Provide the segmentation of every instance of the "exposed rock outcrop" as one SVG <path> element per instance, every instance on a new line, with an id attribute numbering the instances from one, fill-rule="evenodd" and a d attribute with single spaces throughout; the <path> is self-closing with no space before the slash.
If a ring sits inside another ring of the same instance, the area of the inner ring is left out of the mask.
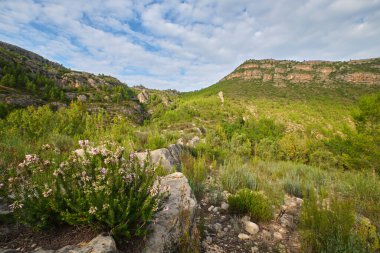
<path id="1" fill-rule="evenodd" d="M 284 86 L 284 83 L 300 84 L 313 82 L 338 83 L 359 84 L 363 85 L 380 86 L 380 80 L 379 59 L 374 57 L 374 59 L 360 60 L 345 62 L 315 61 L 306 61 L 302 62 L 282 60 L 248 60 L 231 73 L 221 80 L 239 79 L 246 80 L 253 80 L 267 82 L 274 82 L 276 86 Z"/>
<path id="2" fill-rule="evenodd" d="M 218 94 L 219 100 L 220 98 L 222 105 L 224 102 L 224 96 L 222 91 L 221 90 Z"/>
<path id="3" fill-rule="evenodd" d="M 137 95 L 137 97 L 140 103 L 145 104 L 148 102 L 150 97 L 148 92 L 145 90 L 142 91 L 142 92 Z"/>
<path id="4" fill-rule="evenodd" d="M 143 253 L 152 253 L 175 252 L 177 251 L 179 240 L 182 235 L 182 230 L 181 223 L 183 223 L 183 219 L 188 219 L 191 227 L 185 228 L 190 230 L 194 220 L 195 210 L 197 203 L 192 194 L 187 178 L 181 172 L 177 172 L 164 177 L 161 181 L 161 186 L 165 188 L 169 187 L 169 196 L 165 203 L 165 208 L 155 215 L 155 221 L 151 226 L 152 232 L 148 237 Z"/>
<path id="5" fill-rule="evenodd" d="M 161 165 L 166 171 L 171 172 L 177 169 L 180 165 L 180 154 L 183 148 L 184 147 L 180 144 L 172 144 L 167 148 L 163 148 L 150 151 L 140 152 L 134 153 L 135 156 L 141 161 L 145 161 L 149 154 L 151 162 L 156 165 Z"/>

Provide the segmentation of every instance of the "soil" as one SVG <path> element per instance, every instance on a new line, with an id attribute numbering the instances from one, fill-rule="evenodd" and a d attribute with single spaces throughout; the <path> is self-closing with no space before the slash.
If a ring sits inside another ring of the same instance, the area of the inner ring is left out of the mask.
<path id="1" fill-rule="evenodd" d="M 8 233 L 2 234 L 0 238 L 0 248 L 16 249 L 23 252 L 29 252 L 33 250 L 38 248 L 42 248 L 48 250 L 56 250 L 61 248 L 67 245 L 72 245 L 89 242 L 100 233 L 93 228 L 83 226 L 81 227 L 75 227 L 66 225 L 58 227 L 57 228 L 43 231 L 37 231 L 25 226 L 19 225 L 17 226 L 13 226 Z"/>

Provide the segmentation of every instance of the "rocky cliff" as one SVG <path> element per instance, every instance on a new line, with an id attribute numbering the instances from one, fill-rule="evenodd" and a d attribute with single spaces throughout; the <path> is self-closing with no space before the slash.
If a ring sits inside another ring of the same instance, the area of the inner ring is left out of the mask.
<path id="1" fill-rule="evenodd" d="M 230 74 L 221 80 L 241 79 L 246 80 L 255 80 L 265 82 L 272 82 L 279 85 L 309 83 L 321 83 L 325 84 L 344 83 L 358 85 L 380 86 L 380 58 L 362 60 L 355 60 L 344 62 L 320 61 L 306 61 L 302 62 L 283 60 L 274 60 L 270 59 L 264 60 L 249 60 L 243 63 Z"/>

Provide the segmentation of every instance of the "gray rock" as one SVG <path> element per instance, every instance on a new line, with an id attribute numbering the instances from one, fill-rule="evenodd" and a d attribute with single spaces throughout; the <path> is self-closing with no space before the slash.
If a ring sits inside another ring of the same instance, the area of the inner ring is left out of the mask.
<path id="1" fill-rule="evenodd" d="M 230 209 L 229 208 L 229 204 L 228 204 L 224 202 L 222 202 L 221 205 L 221 209 L 226 210 Z"/>
<path id="2" fill-rule="evenodd" d="M 166 171 L 171 172 L 172 172 L 180 167 L 180 155 L 182 151 L 182 145 L 180 144 L 172 144 L 167 148 L 163 148 L 151 151 L 139 152 L 133 154 L 142 162 L 146 160 L 148 156 L 148 152 L 149 152 L 150 158 L 152 163 L 156 165 L 161 165 Z"/>
<path id="3" fill-rule="evenodd" d="M 200 142 L 200 138 L 198 136 L 194 136 L 191 140 L 188 141 L 187 146 L 192 147 L 196 147 L 196 145 Z"/>
<path id="4" fill-rule="evenodd" d="M 216 231 L 221 231 L 222 229 L 222 225 L 220 223 L 216 223 L 215 222 L 214 227 Z"/>
<path id="5" fill-rule="evenodd" d="M 145 104 L 148 102 L 150 97 L 148 92 L 145 90 L 142 91 L 142 92 L 137 95 L 137 97 L 140 103 Z"/>
<path id="6" fill-rule="evenodd" d="M 156 214 L 154 222 L 150 226 L 152 232 L 148 237 L 143 253 L 150 253 L 171 252 L 177 249 L 180 236 L 182 236 L 181 231 L 181 222 L 187 223 L 183 221 L 183 219 L 190 220 L 189 225 L 190 223 L 189 231 L 191 231 L 195 219 L 196 201 L 191 191 L 187 178 L 181 172 L 176 172 L 161 179 L 161 187 L 169 186 L 169 197 L 164 204 L 165 208 Z M 179 216 L 181 212 L 182 216 Z"/>
<path id="7" fill-rule="evenodd" d="M 87 100 L 87 96 L 85 95 L 79 95 L 78 97 L 77 95 L 77 100 L 82 102 L 86 102 Z"/>

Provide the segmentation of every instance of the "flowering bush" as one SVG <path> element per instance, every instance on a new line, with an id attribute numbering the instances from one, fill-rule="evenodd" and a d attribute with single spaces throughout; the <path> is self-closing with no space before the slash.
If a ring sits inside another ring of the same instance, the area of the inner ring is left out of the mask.
<path id="1" fill-rule="evenodd" d="M 43 155 L 49 154 L 49 146 L 43 146 L 45 150 L 41 156 L 35 155 L 26 155 L 25 159 L 13 172 L 13 176 L 8 179 L 8 187 L 15 199 L 11 206 L 20 221 L 36 227 L 44 227 L 59 224 L 63 222 L 74 225 L 83 224 L 94 225 L 103 229 L 110 230 L 112 235 L 120 242 L 134 236 L 141 236 L 146 234 L 146 225 L 152 220 L 154 213 L 158 210 L 163 194 L 159 187 L 155 170 L 149 162 L 141 163 L 132 155 L 124 159 L 124 149 L 111 143 L 106 143 L 95 148 L 87 141 L 79 141 L 81 148 L 72 152 L 68 159 L 59 162 L 53 159 L 43 159 Z"/>

